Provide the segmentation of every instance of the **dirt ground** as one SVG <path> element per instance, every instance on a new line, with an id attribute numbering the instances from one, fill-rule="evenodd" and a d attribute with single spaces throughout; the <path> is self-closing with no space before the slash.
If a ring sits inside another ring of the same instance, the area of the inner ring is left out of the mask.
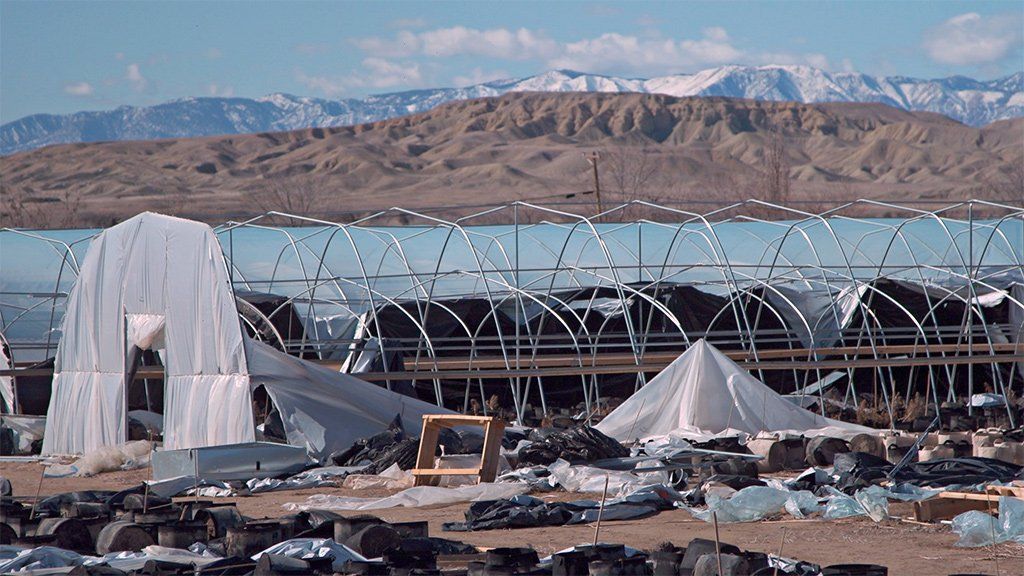
<path id="1" fill-rule="evenodd" d="M 1013 544 L 977 549 L 954 548 L 956 537 L 945 524 L 925 525 L 895 521 L 876 523 L 864 518 L 834 521 L 785 519 L 742 524 L 724 524 L 720 526 L 722 540 L 745 549 L 776 553 L 782 548 L 783 555 L 825 565 L 841 563 L 874 563 L 888 566 L 891 576 L 937 576 L 962 573 L 976 573 L 1009 576 L 1024 576 L 1024 546 Z M 390 521 L 428 520 L 431 534 L 486 547 L 531 545 L 543 555 L 577 544 L 591 542 L 594 536 L 593 525 L 454 533 L 443 533 L 441 523 L 462 520 L 467 504 L 421 508 L 397 508 L 369 512 Z M 641 520 L 603 523 L 601 531 L 601 541 L 624 543 L 640 549 L 650 549 L 665 540 L 683 546 L 693 537 L 714 538 L 712 525 L 693 518 L 685 510 L 674 510 Z M 277 492 L 223 500 L 234 502 L 243 514 L 256 518 L 281 516 L 288 513 L 282 506 L 290 502 L 303 502 L 312 494 L 378 497 L 392 493 L 384 490 L 355 491 L 338 488 L 319 488 L 307 490 Z M 90 478 L 45 479 L 39 492 L 43 495 L 86 489 L 121 489 L 136 485 L 149 477 L 149 469 L 109 473 Z M 42 465 L 32 462 L 0 462 L 0 474 L 12 482 L 15 496 L 32 498 L 37 491 Z M 552 493 L 537 496 L 551 500 L 594 498 L 593 494 Z M 912 515 L 911 507 L 904 504 L 890 504 L 890 514 L 903 517 Z"/>

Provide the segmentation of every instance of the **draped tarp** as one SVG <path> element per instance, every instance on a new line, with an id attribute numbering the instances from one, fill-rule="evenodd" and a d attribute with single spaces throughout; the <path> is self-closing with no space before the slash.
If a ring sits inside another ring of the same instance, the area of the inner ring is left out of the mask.
<path id="1" fill-rule="evenodd" d="M 100 233 L 91 244 L 82 265 L 79 278 L 69 296 L 58 351 L 43 448 L 44 453 L 78 453 L 127 441 L 125 396 L 128 351 L 132 346 L 147 347 L 158 341 L 163 345 L 166 376 L 165 445 L 170 449 L 255 440 L 241 330 L 219 243 L 211 228 L 204 224 L 145 212 Z"/>
<path id="2" fill-rule="evenodd" d="M 251 388 L 263 386 L 281 415 L 288 444 L 305 447 L 311 456 L 320 460 L 334 451 L 347 448 L 358 438 L 371 436 L 385 429 L 399 415 L 406 430 L 418 435 L 424 414 L 452 414 L 449 410 L 394 392 L 357 378 L 318 366 L 283 353 L 265 344 L 251 340 L 247 342 Z"/>
<path id="3" fill-rule="evenodd" d="M 851 436 L 858 433 L 872 433 L 872 429 L 827 418 L 799 407 L 783 398 L 704 340 L 699 340 L 653 379 L 613 411 L 596 426 L 598 430 L 621 441 L 673 434 L 700 439 L 721 435 L 754 434 L 761 432 L 781 432 L 811 436 Z"/>

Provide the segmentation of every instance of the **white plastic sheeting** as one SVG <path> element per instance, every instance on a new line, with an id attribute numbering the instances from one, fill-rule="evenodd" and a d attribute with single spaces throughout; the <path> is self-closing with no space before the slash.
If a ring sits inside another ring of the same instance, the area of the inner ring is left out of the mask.
<path id="1" fill-rule="evenodd" d="M 427 414 L 451 414 L 450 410 L 393 392 L 349 375 L 339 373 L 285 354 L 263 343 L 248 340 L 250 382 L 253 387 L 264 386 L 281 415 L 289 444 L 306 447 L 309 454 L 315 458 L 322 459 L 332 451 L 347 448 L 358 438 L 371 436 L 385 429 L 399 415 L 406 430 L 419 430 L 422 426 L 422 415 Z"/>
<path id="2" fill-rule="evenodd" d="M 748 522 L 760 520 L 784 511 L 798 519 L 804 519 L 807 515 L 820 511 L 820 507 L 814 494 L 808 491 L 794 491 L 766 486 L 750 486 L 737 491 L 727 499 L 713 493 L 707 496 L 707 508 L 703 510 L 690 509 L 690 513 L 696 518 L 709 522 L 713 520 L 712 514 L 716 513 L 718 521 L 725 523 Z"/>
<path id="3" fill-rule="evenodd" d="M 369 498 L 338 496 L 319 494 L 310 496 L 305 503 L 287 503 L 282 506 L 286 509 L 292 511 L 316 509 L 335 510 L 370 510 L 400 507 L 416 507 L 502 499 L 506 499 L 529 492 L 529 485 L 521 483 L 485 483 L 454 488 L 447 488 L 427 486 L 414 487 L 384 498 Z"/>
<path id="4" fill-rule="evenodd" d="M 672 434 L 700 439 L 716 436 L 770 432 L 790 433 L 808 436 L 826 436 L 847 437 L 861 433 L 875 433 L 873 429 L 826 418 L 797 406 L 786 400 L 705 341 L 699 340 L 646 385 L 624 402 L 595 427 L 603 433 L 621 441 Z"/>
<path id="5" fill-rule="evenodd" d="M 211 228 L 204 224 L 146 212 L 101 232 L 90 245 L 76 283 L 69 296 L 56 363 L 43 447 L 43 454 L 85 453 L 126 441 L 127 417 L 125 403 L 129 352 L 134 348 L 160 348 L 165 365 L 164 447 L 168 450 L 255 442 L 251 390 L 263 385 L 282 416 L 288 443 L 306 448 L 317 459 L 334 450 L 346 448 L 356 439 L 380 432 L 399 414 L 408 430 L 419 429 L 423 414 L 451 412 L 386 390 L 374 385 L 294 358 L 243 336 L 221 248 Z"/>
<path id="6" fill-rule="evenodd" d="M 162 336 L 166 348 L 165 444 L 169 449 L 256 440 L 248 392 L 242 334 L 219 242 L 208 225 L 150 213 L 144 213 L 101 232 L 92 242 L 68 301 L 55 363 L 54 381 L 43 446 L 43 453 L 81 453 L 127 441 L 126 376 L 129 345 L 152 343 Z M 163 317 L 163 329 L 155 317 Z"/>
<path id="7" fill-rule="evenodd" d="M 802 344 L 807 347 L 831 347 L 840 339 L 843 329 L 847 328 L 862 304 L 861 300 L 867 290 L 867 286 L 849 286 L 839 289 L 830 290 L 813 286 L 809 283 L 777 284 L 765 295 L 773 308 L 781 315 L 798 336 Z M 772 313 L 766 310 L 761 312 L 766 315 Z"/>
<path id="8" fill-rule="evenodd" d="M 1006 542 L 1013 542 L 1024 543 L 1024 500 L 1007 496 L 1000 496 L 998 503 L 998 519 L 986 512 L 977 510 L 967 511 L 955 517 L 952 521 L 952 530 L 960 537 L 955 546 L 962 547 L 971 547 L 986 546 Z"/>
<path id="9" fill-rule="evenodd" d="M 258 561 L 260 557 L 266 554 L 280 555 L 292 558 L 307 560 L 314 560 L 322 558 L 332 558 L 332 567 L 335 572 L 343 572 L 347 561 L 363 561 L 367 559 L 351 549 L 330 539 L 316 538 L 295 538 L 274 545 L 253 556 L 252 559 Z"/>

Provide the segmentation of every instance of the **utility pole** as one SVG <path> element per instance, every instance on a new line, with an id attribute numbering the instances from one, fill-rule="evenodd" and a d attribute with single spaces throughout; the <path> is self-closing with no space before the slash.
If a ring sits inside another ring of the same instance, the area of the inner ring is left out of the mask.
<path id="1" fill-rule="evenodd" d="M 601 198 L 598 167 L 599 155 L 597 152 L 591 152 L 590 154 L 585 156 L 585 157 L 590 164 L 592 168 L 594 192 L 596 196 L 598 214 L 603 213 L 603 208 Z"/>

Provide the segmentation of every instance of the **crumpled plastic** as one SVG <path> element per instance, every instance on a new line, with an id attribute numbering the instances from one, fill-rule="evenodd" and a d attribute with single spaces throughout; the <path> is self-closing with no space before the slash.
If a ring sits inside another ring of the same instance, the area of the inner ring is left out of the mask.
<path id="1" fill-rule="evenodd" d="M 665 471 L 643 472 L 638 474 L 627 471 L 615 471 L 596 468 L 588 466 L 572 466 L 567 461 L 559 459 L 547 467 L 550 473 L 546 480 L 551 487 L 559 487 L 569 492 L 603 492 L 605 480 L 608 477 L 608 493 L 616 497 L 632 493 L 644 486 L 663 484 L 670 484 L 669 474 Z M 642 462 L 636 467 L 654 466 L 660 462 Z"/>
<path id="2" fill-rule="evenodd" d="M 890 493 L 886 490 L 878 486 L 873 486 L 857 491 L 854 496 L 850 496 L 830 486 L 823 487 L 829 497 L 823 517 L 827 519 L 836 519 L 866 515 L 874 521 L 879 522 L 889 518 L 888 509 L 888 497 Z"/>
<path id="3" fill-rule="evenodd" d="M 1001 496 L 998 501 L 998 519 L 983 511 L 975 510 L 965 512 L 953 518 L 952 523 L 952 531 L 958 535 L 960 539 L 954 544 L 958 547 L 973 547 L 986 546 L 1006 542 L 1013 542 L 1024 543 L 1024 500 L 1005 496 Z"/>
<path id="4" fill-rule="evenodd" d="M 222 557 L 207 550 L 204 545 L 201 549 L 194 545 L 187 550 L 151 545 L 137 552 L 126 551 L 110 553 L 98 558 L 90 558 L 86 560 L 85 565 L 106 565 L 124 571 L 141 570 L 149 560 L 154 560 L 178 564 L 184 566 L 202 566 L 218 561 Z"/>
<path id="5" fill-rule="evenodd" d="M 647 440 L 640 446 L 632 450 L 632 455 L 637 456 L 642 454 L 656 458 L 664 458 L 671 457 L 677 454 L 693 450 L 692 444 L 681 437 L 669 434 L 669 435 L 653 437 Z"/>
<path id="6" fill-rule="evenodd" d="M 859 490 L 852 497 L 831 486 L 823 486 L 828 499 L 823 517 L 827 519 L 835 519 L 866 515 L 874 521 L 879 522 L 889 518 L 888 509 L 888 500 L 913 501 L 923 500 L 931 497 L 942 491 L 928 489 L 906 484 L 902 484 L 886 488 L 875 485 Z"/>
<path id="7" fill-rule="evenodd" d="M 351 549 L 330 539 L 320 538 L 294 538 L 274 545 L 252 556 L 252 560 L 258 560 L 264 554 L 282 555 L 292 558 L 306 560 L 331 557 L 333 570 L 337 572 L 343 572 L 345 563 L 349 560 L 362 561 L 368 560 Z"/>
<path id="8" fill-rule="evenodd" d="M 64 549 L 48 546 L 44 546 L 31 549 L 25 549 L 21 547 L 8 545 L 0 545 L 0 573 L 5 574 L 12 572 L 24 570 L 31 570 L 82 565 L 88 560 L 97 558 L 81 555 Z"/>
<path id="9" fill-rule="evenodd" d="M 149 493 L 166 498 L 192 493 L 198 485 L 200 496 L 217 497 L 230 496 L 235 493 L 229 484 L 216 480 L 207 480 L 201 478 L 197 481 L 194 475 L 186 475 L 160 480 L 151 480 L 145 481 L 149 486 Z"/>
<path id="10" fill-rule="evenodd" d="M 414 481 L 414 477 L 411 471 L 403 471 L 396 462 L 378 475 L 364 474 L 353 474 L 346 477 L 342 485 L 344 488 L 360 490 L 363 489 L 405 489 L 413 487 Z"/>
<path id="11" fill-rule="evenodd" d="M 712 522 L 712 513 L 716 513 L 719 522 L 730 523 L 757 521 L 784 511 L 796 518 L 801 519 L 812 513 L 820 511 L 816 495 L 807 491 L 791 491 L 765 486 L 751 486 L 738 491 L 727 499 L 712 495 L 707 498 L 707 508 L 704 510 L 688 509 L 695 518 L 708 522 Z"/>
<path id="12" fill-rule="evenodd" d="M 282 506 L 289 511 L 316 509 L 335 510 L 368 510 L 398 507 L 414 507 L 450 504 L 471 501 L 505 499 L 528 492 L 530 487 L 525 484 L 499 483 L 484 483 L 456 488 L 447 488 L 426 486 L 414 487 L 384 498 L 369 498 L 336 496 L 321 494 L 312 495 L 303 503 L 287 503 Z"/>

